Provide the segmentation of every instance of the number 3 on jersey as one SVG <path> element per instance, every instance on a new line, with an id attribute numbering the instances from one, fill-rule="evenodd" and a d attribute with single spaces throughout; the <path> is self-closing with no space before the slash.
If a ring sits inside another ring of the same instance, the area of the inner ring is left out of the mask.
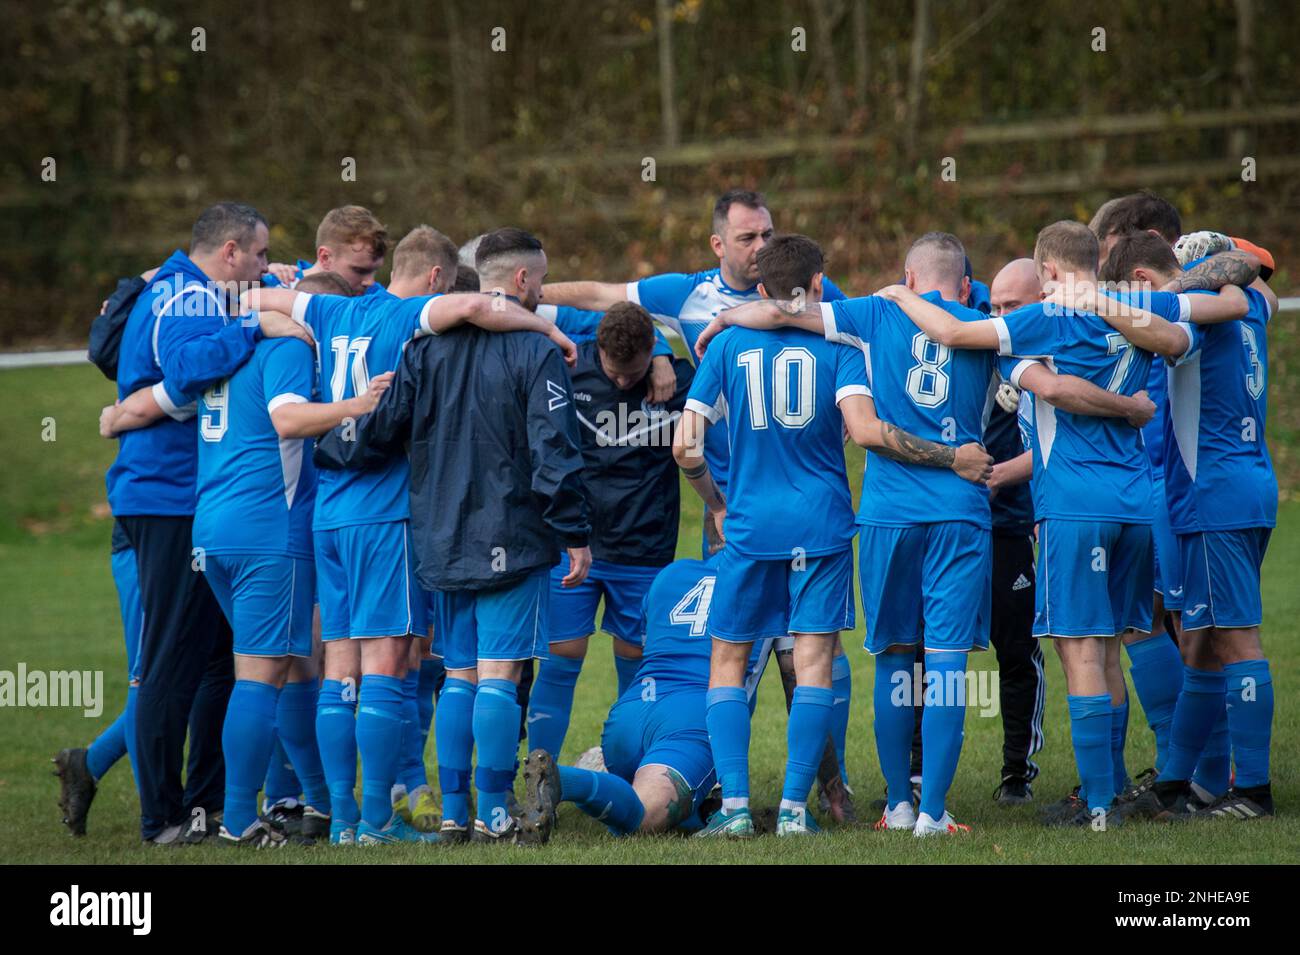
<path id="1" fill-rule="evenodd" d="M 350 362 L 353 391 L 353 396 L 361 396 L 369 387 L 369 377 L 366 362 L 366 354 L 371 340 L 370 336 L 349 340 L 348 336 L 336 336 L 331 341 L 331 350 L 333 354 L 333 368 L 330 380 L 331 401 L 340 401 L 345 399 L 344 391 Z"/>
<path id="2" fill-rule="evenodd" d="M 772 365 L 773 396 L 772 415 L 784 427 L 796 429 L 805 427 L 815 415 L 815 388 L 816 358 L 810 351 L 801 347 L 785 347 L 774 357 Z M 750 424 L 753 430 L 766 430 L 768 424 L 761 349 L 751 349 L 737 355 L 738 364 L 745 370 L 747 398 Z M 791 393 L 791 375 L 795 377 L 797 392 Z"/>
<path id="3" fill-rule="evenodd" d="M 690 636 L 700 636 L 705 633 L 708 616 L 716 578 L 712 575 L 703 578 L 689 591 L 680 600 L 670 613 L 670 622 L 675 625 L 690 625 Z"/>

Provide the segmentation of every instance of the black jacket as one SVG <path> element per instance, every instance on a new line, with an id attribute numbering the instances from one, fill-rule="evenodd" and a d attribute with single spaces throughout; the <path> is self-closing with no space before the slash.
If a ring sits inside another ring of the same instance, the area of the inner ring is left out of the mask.
<path id="1" fill-rule="evenodd" d="M 1030 484 L 1026 483 L 1002 488 L 990 500 L 993 531 L 997 536 L 1027 536 L 1033 533 L 1034 518 Z M 1016 413 L 1006 411 L 994 403 L 984 430 L 984 445 L 996 464 L 1018 457 L 1025 450 Z"/>
<path id="2" fill-rule="evenodd" d="M 375 410 L 359 419 L 351 430 L 345 423 L 320 439 L 314 457 L 319 467 L 376 467 L 410 441 L 411 474 L 410 507 L 418 580 L 428 590 L 489 590 L 513 584 L 532 572 L 558 564 L 559 548 L 587 546 L 590 529 L 577 424 L 567 369 L 557 346 L 533 332 L 490 333 L 468 325 L 436 336 L 422 337 L 407 345 L 393 383 Z"/>
<path id="3" fill-rule="evenodd" d="M 666 405 L 646 405 L 646 379 L 626 391 L 619 390 L 602 369 L 595 340 L 578 345 L 578 360 L 571 377 L 581 435 L 593 530 L 591 547 L 594 559 L 634 565 L 664 566 L 675 558 L 679 522 L 680 482 L 672 450 L 673 429 L 682 412 L 694 371 L 685 359 L 673 359 L 677 377 L 676 391 Z"/>

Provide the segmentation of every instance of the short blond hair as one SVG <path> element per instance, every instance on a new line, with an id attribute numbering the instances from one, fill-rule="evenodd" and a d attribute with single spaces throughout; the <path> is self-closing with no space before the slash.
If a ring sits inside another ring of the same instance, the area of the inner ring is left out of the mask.
<path id="1" fill-rule="evenodd" d="M 455 270 L 458 263 L 458 248 L 450 238 L 428 225 L 420 225 L 411 230 L 396 246 L 393 253 L 392 274 L 394 278 L 399 276 L 408 277 L 425 274 L 438 265 L 446 272 Z"/>
<path id="2" fill-rule="evenodd" d="M 1099 243 L 1097 237 L 1088 226 L 1074 220 L 1061 220 L 1042 229 L 1037 236 L 1034 252 L 1035 267 L 1040 269 L 1046 261 L 1051 260 L 1067 271 L 1096 272 L 1100 255 Z"/>
<path id="3" fill-rule="evenodd" d="M 377 258 L 386 255 L 388 239 L 386 228 L 369 210 L 357 205 L 347 205 L 330 210 L 322 220 L 316 233 L 316 245 L 318 249 L 323 246 L 336 251 L 359 244 L 369 247 Z"/>

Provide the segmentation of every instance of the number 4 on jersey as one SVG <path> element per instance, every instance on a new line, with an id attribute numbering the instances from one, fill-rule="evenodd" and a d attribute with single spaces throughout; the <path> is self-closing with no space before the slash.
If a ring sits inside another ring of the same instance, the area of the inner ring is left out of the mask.
<path id="1" fill-rule="evenodd" d="M 700 636 L 705 633 L 708 616 L 716 578 L 711 575 L 701 579 L 691 590 L 687 592 L 672 610 L 670 614 L 670 622 L 675 625 L 690 625 L 690 636 Z"/>

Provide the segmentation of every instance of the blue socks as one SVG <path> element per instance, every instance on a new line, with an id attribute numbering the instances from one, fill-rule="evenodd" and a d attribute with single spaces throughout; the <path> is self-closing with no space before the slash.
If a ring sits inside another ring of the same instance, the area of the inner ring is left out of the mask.
<path id="1" fill-rule="evenodd" d="M 887 804 L 892 808 L 903 802 L 911 803 L 910 761 L 914 730 L 914 702 L 913 669 L 916 659 L 914 651 L 909 649 L 901 653 L 882 653 L 875 656 L 874 713 L 874 729 L 879 760 L 887 785 Z"/>
<path id="2" fill-rule="evenodd" d="M 823 753 L 831 722 L 834 693 L 830 688 L 799 686 L 794 689 L 787 727 L 787 759 L 781 806 L 782 810 L 804 808 Z"/>
<path id="3" fill-rule="evenodd" d="M 319 686 L 315 678 L 308 681 L 286 683 L 279 695 L 276 719 L 279 740 L 291 763 L 290 774 L 296 773 L 294 781 L 294 797 L 301 791 L 308 806 L 328 815 L 331 811 L 331 803 L 316 737 L 315 725 Z"/>
<path id="4" fill-rule="evenodd" d="M 1191 780 L 1208 793 L 1216 797 L 1223 795 L 1229 787 L 1231 778 L 1231 747 L 1226 703 L 1220 711 L 1204 747 Z"/>
<path id="5" fill-rule="evenodd" d="M 1184 668 L 1179 650 L 1167 634 L 1163 634 L 1126 645 L 1130 661 L 1130 672 L 1134 687 L 1156 741 L 1155 769 L 1161 770 L 1164 766 L 1176 704 L 1183 685 Z"/>
<path id="6" fill-rule="evenodd" d="M 748 756 L 750 737 L 750 715 L 748 699 L 744 687 L 718 687 L 707 690 L 706 698 L 706 722 L 715 766 L 722 789 L 723 809 L 729 811 L 748 808 L 749 794 Z"/>
<path id="7" fill-rule="evenodd" d="M 1225 666 L 1227 711 L 1229 731 L 1236 765 L 1235 788 L 1246 789 L 1270 783 L 1269 761 L 1274 703 L 1274 695 L 1268 659 L 1238 661 Z"/>
<path id="8" fill-rule="evenodd" d="M 263 794 L 264 803 L 268 805 L 281 800 L 295 800 L 303 792 L 289 756 L 281 741 L 278 724 L 273 734 L 272 754 L 267 768 L 266 779 Z"/>
<path id="9" fill-rule="evenodd" d="M 324 680 L 319 691 L 316 713 L 316 732 L 320 756 L 330 795 L 333 818 L 347 825 L 354 825 L 359 821 L 360 812 L 355 795 L 357 766 L 356 717 L 357 704 L 354 687 L 337 680 Z"/>
<path id="10" fill-rule="evenodd" d="M 134 704 L 136 687 L 128 686 L 126 705 L 123 710 L 108 728 L 101 733 L 89 746 L 87 752 L 87 766 L 95 780 L 99 781 L 122 756 L 128 754 L 134 740 Z"/>
<path id="11" fill-rule="evenodd" d="M 543 749 L 558 761 L 569 724 L 575 689 L 584 661 L 552 655 L 540 664 L 529 698 L 528 725 L 528 745 L 530 750 Z"/>
<path id="12" fill-rule="evenodd" d="M 573 801 L 583 812 L 606 824 L 611 833 L 621 836 L 635 832 L 639 829 L 645 812 L 644 807 L 631 784 L 610 773 L 600 773 L 562 765 L 559 769 L 563 801 Z"/>
<path id="13" fill-rule="evenodd" d="M 445 679 L 445 668 L 442 660 L 437 658 L 421 659 L 417 697 L 419 726 L 422 736 L 421 753 L 425 752 L 427 747 L 427 738 L 432 726 L 436 695 L 440 692 L 441 684 Z"/>
<path id="14" fill-rule="evenodd" d="M 403 695 L 401 756 L 398 778 L 409 793 L 428 784 L 424 761 L 424 742 L 427 737 L 427 729 L 422 733 L 420 729 L 420 708 L 418 699 L 420 679 L 420 669 L 409 670 L 402 682 Z"/>
<path id="15" fill-rule="evenodd" d="M 1112 708 L 1111 735 L 1112 770 L 1116 794 L 1126 790 L 1129 782 L 1124 756 L 1128 724 L 1129 708 L 1128 699 L 1123 704 Z"/>
<path id="16" fill-rule="evenodd" d="M 1071 735 L 1082 786 L 1081 794 L 1085 796 L 1090 810 L 1102 809 L 1109 810 L 1115 796 L 1112 754 L 1112 708 L 1109 693 L 1092 696 L 1067 696 L 1071 723 Z"/>
<path id="17" fill-rule="evenodd" d="M 935 820 L 941 819 L 944 813 L 946 796 L 954 778 L 964 738 L 966 653 L 958 652 L 928 652 L 925 657 L 927 689 L 922 718 L 922 779 L 920 811 L 928 813 Z M 932 695 L 928 687 L 936 680 L 939 692 Z M 930 705 L 934 695 L 939 697 L 941 705 Z M 961 697 L 953 697 L 959 691 Z"/>
<path id="18" fill-rule="evenodd" d="M 518 689 L 515 683 L 501 679 L 480 680 L 473 708 L 472 725 L 474 742 L 477 748 L 475 783 L 478 794 L 477 817 L 493 832 L 502 832 L 510 825 L 510 819 L 506 806 L 506 794 L 513 786 L 518 745 L 518 738 L 521 709 L 517 699 Z"/>
<path id="19" fill-rule="evenodd" d="M 465 680 L 448 678 L 439 696 L 437 716 L 434 726 L 440 787 L 442 792 L 444 818 L 462 827 L 468 827 L 469 810 L 470 769 L 474 744 L 473 725 L 476 691 L 475 685 Z"/>
<path id="20" fill-rule="evenodd" d="M 1190 780 L 1221 709 L 1226 685 L 1225 672 L 1199 670 L 1184 666 L 1183 688 L 1178 699 L 1171 728 L 1167 757 L 1159 775 L 1159 781 L 1183 781 Z"/>
<path id="21" fill-rule="evenodd" d="M 833 699 L 830 732 L 835 749 L 842 781 L 847 785 L 848 779 L 846 764 L 846 742 L 852 691 L 852 669 L 847 655 L 842 654 L 833 658 L 832 669 L 832 683 Z"/>
<path id="22" fill-rule="evenodd" d="M 614 660 L 617 677 L 617 698 L 621 698 L 624 693 L 633 682 L 642 662 L 641 658 L 630 659 L 615 655 Z"/>
<path id="23" fill-rule="evenodd" d="M 392 818 L 391 790 L 396 778 L 400 756 L 403 696 L 402 679 L 374 674 L 367 674 L 363 678 L 359 695 L 356 725 L 356 739 L 362 767 L 362 795 L 361 816 L 364 823 L 377 828 L 384 828 Z"/>
<path id="24" fill-rule="evenodd" d="M 273 735 L 280 691 L 272 685 L 239 679 L 234 685 L 229 701 L 222 733 L 222 746 L 225 763 L 226 781 L 223 824 L 232 835 L 239 837 L 258 817 L 257 796 L 262 787 L 273 746 Z"/>

